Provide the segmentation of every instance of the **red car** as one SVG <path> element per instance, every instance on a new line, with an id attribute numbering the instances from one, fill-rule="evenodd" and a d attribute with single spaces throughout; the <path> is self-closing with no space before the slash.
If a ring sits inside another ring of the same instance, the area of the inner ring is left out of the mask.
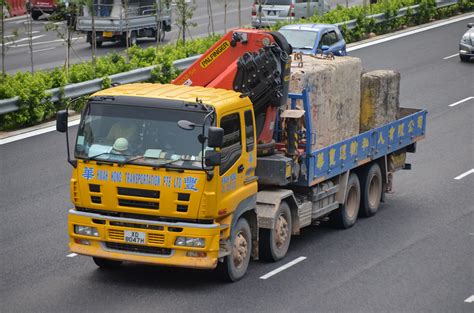
<path id="1" fill-rule="evenodd" d="M 57 10 L 58 6 L 58 4 L 57 0 L 28 0 L 27 3 L 27 7 L 30 7 L 30 12 L 33 19 L 36 20 L 44 13 L 48 13 L 49 14 L 53 13 Z"/>

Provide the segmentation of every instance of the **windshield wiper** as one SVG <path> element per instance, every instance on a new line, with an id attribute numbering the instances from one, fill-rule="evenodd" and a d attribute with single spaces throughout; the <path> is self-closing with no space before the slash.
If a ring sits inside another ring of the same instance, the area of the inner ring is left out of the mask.
<path id="1" fill-rule="evenodd" d="M 95 160 L 96 158 L 106 154 L 118 156 L 125 156 L 127 155 L 117 153 L 109 152 L 104 152 L 88 157 L 84 158 L 84 161 L 87 162 L 90 160 Z M 99 160 L 101 161 L 112 162 L 112 160 Z"/>

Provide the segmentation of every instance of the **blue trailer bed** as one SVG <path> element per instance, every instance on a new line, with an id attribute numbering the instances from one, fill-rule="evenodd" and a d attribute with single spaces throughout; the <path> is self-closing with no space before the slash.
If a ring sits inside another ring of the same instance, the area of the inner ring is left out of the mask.
<path id="1" fill-rule="evenodd" d="M 302 177 L 295 185 L 310 187 L 318 183 L 341 174 L 347 171 L 374 160 L 407 147 L 424 138 L 426 125 L 426 110 L 416 109 L 400 108 L 399 113 L 400 118 L 390 123 L 373 129 L 342 141 L 314 151 L 311 150 L 312 144 L 317 139 L 317 135 L 312 130 L 312 122 L 310 116 L 306 112 L 310 112 L 308 93 L 304 90 L 302 94 L 290 94 L 291 104 L 292 109 L 296 108 L 296 100 L 302 100 L 305 112 L 306 137 L 311 139 L 306 141 L 306 157 L 305 162 L 307 170 L 307 178 Z"/>

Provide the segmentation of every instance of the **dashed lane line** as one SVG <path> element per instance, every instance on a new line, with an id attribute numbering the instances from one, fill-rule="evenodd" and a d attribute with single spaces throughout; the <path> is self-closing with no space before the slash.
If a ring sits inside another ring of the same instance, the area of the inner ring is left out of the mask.
<path id="1" fill-rule="evenodd" d="M 75 253 L 71 253 L 66 256 L 70 258 L 77 256 L 78 254 Z"/>
<path id="2" fill-rule="evenodd" d="M 260 279 L 265 280 L 287 269 L 306 259 L 306 257 L 302 256 L 300 256 L 294 260 L 272 271 L 260 277 Z"/>
<path id="3" fill-rule="evenodd" d="M 473 303 L 474 301 L 474 295 L 471 295 L 471 296 L 464 300 L 464 302 L 469 303 Z"/>
<path id="4" fill-rule="evenodd" d="M 33 49 L 33 53 L 41 52 L 46 51 L 52 50 L 58 48 L 56 47 L 49 47 L 49 48 L 34 50 Z M 31 53 L 30 50 L 29 53 Z"/>
<path id="5" fill-rule="evenodd" d="M 453 107 L 457 105 L 468 101 L 474 99 L 474 97 L 472 96 L 471 96 L 456 102 L 449 105 L 449 107 Z"/>
<path id="6" fill-rule="evenodd" d="M 459 53 L 457 53 L 452 55 L 444 57 L 443 56 L 443 60 L 445 60 L 455 57 L 459 55 Z"/>
<path id="7" fill-rule="evenodd" d="M 471 169 L 461 174 L 454 178 L 456 180 L 460 180 L 469 175 L 473 173 L 474 173 L 474 168 L 472 169 Z"/>

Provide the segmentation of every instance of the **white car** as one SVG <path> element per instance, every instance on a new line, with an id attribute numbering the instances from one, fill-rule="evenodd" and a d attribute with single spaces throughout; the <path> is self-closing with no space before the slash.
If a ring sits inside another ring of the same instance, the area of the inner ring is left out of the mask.
<path id="1" fill-rule="evenodd" d="M 266 27 L 271 26 L 281 21 L 286 22 L 291 22 L 291 21 L 309 17 L 317 13 L 320 8 L 320 4 L 318 0 L 255 0 L 252 9 L 251 23 L 253 28 Z M 324 2 L 321 4 L 323 13 L 329 12 L 330 8 L 328 0 L 320 0 Z"/>

